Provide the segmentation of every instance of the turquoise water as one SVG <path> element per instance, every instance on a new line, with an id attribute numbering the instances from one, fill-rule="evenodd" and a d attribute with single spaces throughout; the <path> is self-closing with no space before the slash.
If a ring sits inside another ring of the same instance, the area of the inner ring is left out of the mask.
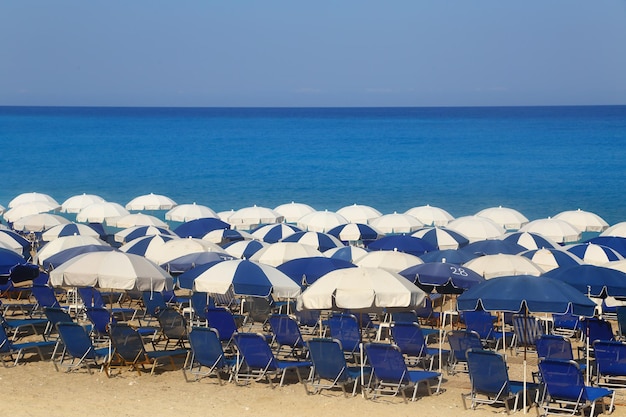
<path id="1" fill-rule="evenodd" d="M 611 224 L 626 220 L 626 105 L 584 107 L 436 108 L 214 109 L 174 108 L 68 108 L 0 107 L 0 136 L 3 146 L 0 156 L 0 204 L 6 206 L 11 199 L 22 192 L 46 192 L 61 202 L 74 194 L 91 193 L 124 204 L 138 195 L 149 193 L 165 194 L 180 203 L 198 202 L 219 211 L 254 205 L 272 207 L 292 201 L 306 203 L 320 210 L 335 210 L 354 203 L 371 205 L 384 213 L 402 212 L 412 207 L 428 204 L 442 207 L 456 217 L 477 213 L 481 209 L 500 205 L 515 208 L 532 220 L 579 208 L 595 212 Z"/>

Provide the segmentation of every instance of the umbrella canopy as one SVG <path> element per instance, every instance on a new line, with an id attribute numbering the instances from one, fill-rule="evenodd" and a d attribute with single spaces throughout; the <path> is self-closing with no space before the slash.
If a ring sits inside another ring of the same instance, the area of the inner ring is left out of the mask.
<path id="1" fill-rule="evenodd" d="M 0 248 L 0 276 L 8 276 L 12 267 L 13 268 L 16 265 L 25 263 L 26 261 L 24 257 L 9 249 Z"/>
<path id="2" fill-rule="evenodd" d="M 17 253 L 21 255 L 27 254 L 30 248 L 30 242 L 17 233 L 13 231 L 9 230 L 4 230 L 0 229 L 0 244 L 4 247 L 12 250 Z"/>
<path id="3" fill-rule="evenodd" d="M 239 230 L 227 229 L 218 229 L 209 232 L 200 238 L 219 245 L 221 245 L 236 241 L 249 240 L 253 240 L 254 236 L 247 232 Z"/>
<path id="4" fill-rule="evenodd" d="M 586 241 L 587 243 L 591 243 L 608 247 L 614 250 L 619 253 L 622 257 L 626 257 L 626 238 L 617 236 L 597 236 Z"/>
<path id="5" fill-rule="evenodd" d="M 469 261 L 462 265 L 473 270 L 483 276 L 484 278 L 489 279 L 500 276 L 515 275 L 528 275 L 539 276 L 544 272 L 539 266 L 535 264 L 529 259 L 525 257 L 517 255 L 500 254 L 482 256 Z"/>
<path id="6" fill-rule="evenodd" d="M 394 272 L 398 272 L 411 266 L 423 263 L 423 261 L 418 257 L 412 254 L 395 251 L 375 251 L 373 252 L 369 252 L 355 261 L 355 264 L 360 267 L 366 267 L 379 268 Z"/>
<path id="7" fill-rule="evenodd" d="M 87 287 L 96 287 L 122 290 L 153 291 L 171 290 L 173 286 L 173 278 L 157 265 L 142 256 L 116 251 L 103 252 L 91 252 L 80 255 L 64 263 L 50 273 L 50 283 L 54 286 Z"/>
<path id="8" fill-rule="evenodd" d="M 196 238 L 201 238 L 209 232 L 213 230 L 222 229 L 230 229 L 230 224 L 227 223 L 217 218 L 210 217 L 212 218 L 202 218 L 189 221 L 178 226 L 174 231 L 178 236 L 185 238 L 189 237 Z"/>
<path id="9" fill-rule="evenodd" d="M 577 242 L 581 237 L 581 231 L 565 220 L 552 218 L 544 218 L 531 221 L 519 230 L 523 232 L 527 232 L 536 233 L 554 241 L 557 243 L 566 243 Z"/>
<path id="10" fill-rule="evenodd" d="M 253 205 L 255 206 L 242 208 L 236 211 L 228 217 L 228 223 L 234 228 L 240 230 L 250 230 L 264 224 L 281 223 L 285 217 L 270 208 Z"/>
<path id="11" fill-rule="evenodd" d="M 564 211 L 555 215 L 554 218 L 566 221 L 582 232 L 601 232 L 605 230 L 609 227 L 608 223 L 598 215 L 594 213 L 577 209 L 578 210 Z"/>
<path id="12" fill-rule="evenodd" d="M 459 265 L 467 262 L 478 257 L 474 254 L 470 254 L 457 250 L 448 249 L 444 250 L 439 250 L 426 253 L 419 257 L 425 262 L 447 262 Z"/>
<path id="13" fill-rule="evenodd" d="M 455 219 L 450 213 L 443 209 L 435 206 L 426 205 L 424 206 L 413 207 L 404 213 L 417 218 L 422 223 L 427 226 L 444 227 L 451 221 Z"/>
<path id="14" fill-rule="evenodd" d="M 369 223 L 369 221 L 382 216 L 382 213 L 376 209 L 372 207 L 367 205 L 362 205 L 355 204 L 343 207 L 335 212 L 347 219 L 351 223 L 361 223 L 365 224 Z"/>
<path id="15" fill-rule="evenodd" d="M 47 213 L 40 213 L 21 218 L 14 222 L 12 226 L 14 230 L 28 232 L 42 232 L 58 225 L 71 223 L 70 220 L 58 215 Z"/>
<path id="16" fill-rule="evenodd" d="M 316 211 L 305 215 L 297 221 L 297 226 L 304 231 L 315 231 L 325 233 L 337 226 L 349 223 L 346 218 L 335 212 L 326 210 L 324 211 Z"/>
<path id="17" fill-rule="evenodd" d="M 274 267 L 247 260 L 231 260 L 216 263 L 206 267 L 200 266 L 189 271 L 180 276 L 184 282 L 193 277 L 193 289 L 198 292 L 204 292 L 216 294 L 226 294 L 231 291 L 236 295 L 266 297 L 271 296 L 283 298 L 294 298 L 300 294 L 300 286 L 285 274 Z"/>
<path id="18" fill-rule="evenodd" d="M 301 232 L 297 232 L 283 239 L 282 242 L 295 242 L 310 246 L 322 252 L 332 248 L 341 247 L 345 245 L 342 242 L 334 236 L 326 233 L 308 231 L 308 232 L 303 231 Z"/>
<path id="19" fill-rule="evenodd" d="M 526 248 L 518 244 L 508 241 L 497 239 L 493 239 L 489 240 L 482 240 L 471 243 L 459 251 L 471 254 L 476 254 L 480 256 L 484 255 L 505 254 L 509 254 L 513 255 L 518 254 L 526 250 Z"/>
<path id="20" fill-rule="evenodd" d="M 557 268 L 543 274 L 543 276 L 563 281 L 572 286 L 584 294 L 587 294 L 593 297 L 604 297 L 608 296 L 617 297 L 626 297 L 626 273 L 611 268 L 600 266 L 583 264 L 567 267 L 563 267 Z"/>
<path id="21" fill-rule="evenodd" d="M 507 230 L 517 230 L 529 222 L 528 218 L 518 211 L 514 209 L 506 207 L 499 206 L 485 209 L 478 212 L 476 216 L 484 217 L 493 221 Z"/>
<path id="22" fill-rule="evenodd" d="M 601 233 L 600 232 L 600 236 L 613 236 L 622 237 L 626 238 L 626 221 L 624 222 L 620 222 L 615 224 L 611 226 Z"/>
<path id="23" fill-rule="evenodd" d="M 104 202 L 105 200 L 101 197 L 97 195 L 89 194 L 84 194 L 72 196 L 67 199 L 62 203 L 61 207 L 61 211 L 65 213 L 72 213 L 77 214 L 84 208 L 89 205 L 95 203 Z"/>
<path id="24" fill-rule="evenodd" d="M 413 266 L 399 272 L 399 274 L 413 282 L 425 291 L 429 293 L 436 289 L 437 292 L 447 294 L 459 294 L 468 289 L 486 280 L 483 277 L 471 269 L 454 264 L 441 262 L 430 262 Z"/>
<path id="25" fill-rule="evenodd" d="M 560 245 L 552 240 L 541 235 L 536 233 L 524 232 L 514 232 L 504 235 L 506 236 L 501 239 L 507 242 L 511 242 L 522 246 L 527 249 L 556 248 L 560 247 Z"/>
<path id="26" fill-rule="evenodd" d="M 274 208 L 274 211 L 278 213 L 284 217 L 284 221 L 290 223 L 294 223 L 304 216 L 315 211 L 315 209 L 307 204 L 301 203 L 292 202 L 290 203 L 283 204 Z"/>
<path id="27" fill-rule="evenodd" d="M 177 237 L 157 234 L 158 235 L 148 235 L 134 239 L 120 247 L 119 250 L 123 252 L 143 256 L 154 261 L 155 263 L 157 249 L 164 245 L 167 242 L 171 240 L 178 239 Z"/>
<path id="28" fill-rule="evenodd" d="M 109 246 L 107 243 L 95 237 L 79 235 L 60 237 L 45 244 L 38 252 L 36 256 L 36 262 L 40 265 L 50 257 L 66 249 L 80 246 L 91 245 Z"/>
<path id="29" fill-rule="evenodd" d="M 345 268 L 332 271 L 319 278 L 316 282 L 307 288 L 298 299 L 298 309 L 347 309 L 356 310 L 363 309 L 367 310 L 397 307 L 409 308 L 418 306 L 424 303 L 426 295 L 422 290 L 405 278 L 396 273 L 377 268 L 358 267 L 360 268 Z"/>
<path id="30" fill-rule="evenodd" d="M 12 208 L 25 203 L 37 202 L 41 201 L 48 202 L 58 207 L 59 203 L 53 198 L 47 194 L 35 192 L 28 193 L 24 193 L 20 194 L 11 200 L 8 205 L 8 208 Z"/>
<path id="31" fill-rule="evenodd" d="M 447 224 L 447 228 L 462 234 L 469 239 L 470 243 L 475 241 L 500 238 L 505 232 L 504 228 L 488 218 L 476 216 L 465 216 L 456 219 Z"/>
<path id="32" fill-rule="evenodd" d="M 248 259 L 254 255 L 257 252 L 264 248 L 269 246 L 271 244 L 256 240 L 245 240 L 243 241 L 238 241 L 232 242 L 223 246 L 224 251 L 230 255 L 236 258 L 244 259 Z"/>
<path id="33" fill-rule="evenodd" d="M 295 242 L 277 242 L 266 247 L 260 250 L 250 257 L 250 260 L 273 266 L 275 267 L 292 259 L 315 256 L 322 256 L 321 252 L 311 246 Z"/>
<path id="34" fill-rule="evenodd" d="M 107 225 L 123 229 L 127 228 L 141 226 L 152 226 L 167 229 L 170 227 L 166 223 L 154 216 L 141 213 L 132 213 L 134 214 L 129 214 L 118 217 L 112 218 L 107 219 Z"/>
<path id="35" fill-rule="evenodd" d="M 578 257 L 562 249 L 556 248 L 543 248 L 541 249 L 535 249 L 522 252 L 520 255 L 529 259 L 539 266 L 543 270 L 547 272 L 558 267 L 562 267 L 580 265 L 582 262 Z"/>
<path id="36" fill-rule="evenodd" d="M 93 244 L 89 245 L 85 245 L 73 247 L 59 251 L 59 252 L 46 258 L 47 259 L 41 261 L 41 265 L 43 269 L 48 270 L 59 267 L 62 264 L 80 255 L 91 252 L 106 252 L 115 251 L 116 249 L 108 245 L 102 245 L 98 244 L 96 245 Z"/>
<path id="37" fill-rule="evenodd" d="M 382 233 L 389 234 L 411 233 L 423 227 L 425 225 L 412 215 L 393 212 L 395 213 L 380 216 L 372 220 L 368 223 Z"/>
<path id="38" fill-rule="evenodd" d="M 192 238 L 181 238 L 177 239 L 171 239 L 160 245 L 144 255 L 159 265 L 167 263 L 174 259 L 188 254 L 202 252 L 213 252 L 224 253 L 223 249 L 219 246 L 211 242 L 204 240 Z"/>
<path id="39" fill-rule="evenodd" d="M 172 208 L 178 204 L 169 197 L 162 195 L 150 193 L 150 194 L 140 196 L 136 197 L 126 204 L 125 208 L 128 210 L 138 211 L 145 210 L 168 210 Z"/>
<path id="40" fill-rule="evenodd" d="M 339 259 L 334 259 L 323 256 L 321 257 L 312 257 L 292 259 L 278 266 L 277 269 L 289 276 L 293 281 L 304 287 L 312 284 L 318 279 L 329 272 L 338 269 L 357 267 L 353 263 Z"/>
<path id="41" fill-rule="evenodd" d="M 164 264 L 160 265 L 165 270 L 172 274 L 181 274 L 201 265 L 210 264 L 226 260 L 233 260 L 235 258 L 226 254 L 218 252 L 196 252 L 173 259 Z"/>
<path id="42" fill-rule="evenodd" d="M 363 242 L 367 243 L 377 239 L 383 236 L 378 230 L 371 226 L 363 223 L 357 223 L 353 222 L 335 227 L 329 230 L 328 233 L 343 242 Z"/>
<path id="43" fill-rule="evenodd" d="M 54 226 L 47 230 L 42 234 L 42 240 L 48 242 L 56 239 L 61 237 L 78 235 L 83 236 L 87 236 L 97 238 L 101 236 L 95 229 L 88 225 L 75 223 L 72 222 L 70 223 Z"/>
<path id="44" fill-rule="evenodd" d="M 408 235 L 389 235 L 376 240 L 368 244 L 367 248 L 372 251 L 385 250 L 392 250 L 411 254 L 417 256 L 419 256 L 427 252 L 436 250 L 435 247 L 426 241 L 420 238 Z"/>
<path id="45" fill-rule="evenodd" d="M 76 219 L 79 222 L 83 222 L 104 223 L 105 221 L 130 214 L 127 210 L 118 203 L 104 201 L 91 204 L 85 207 L 77 214 Z"/>
<path id="46" fill-rule="evenodd" d="M 61 207 L 57 204 L 45 201 L 35 201 L 33 202 L 20 204 L 4 212 L 3 217 L 7 222 L 12 223 L 19 219 L 30 215 L 49 212 L 52 211 L 57 210 Z"/>
<path id="47" fill-rule="evenodd" d="M 166 228 L 159 227 L 155 226 L 133 226 L 135 227 L 130 227 L 118 232 L 114 236 L 114 241 L 122 243 L 126 243 L 130 242 L 135 239 L 146 236 L 159 235 L 164 235 L 174 237 L 178 237 L 175 233 Z"/>
<path id="48" fill-rule="evenodd" d="M 189 204 L 182 204 L 174 207 L 165 213 L 165 219 L 170 221 L 185 222 L 202 218 L 216 218 L 218 217 L 217 213 L 207 206 L 199 205 L 195 203 Z"/>
<path id="49" fill-rule="evenodd" d="M 295 226 L 289 224 L 281 223 L 274 224 L 264 225 L 254 229 L 251 233 L 255 238 L 263 241 L 269 243 L 275 243 L 282 240 L 284 238 L 302 230 Z"/>
<path id="50" fill-rule="evenodd" d="M 473 311 L 481 308 L 487 311 L 518 312 L 526 308 L 532 313 L 547 313 L 564 314 L 568 312 L 577 315 L 590 317 L 594 315 L 595 303 L 575 288 L 558 280 L 545 277 L 538 277 L 526 275 L 504 276 L 486 281 L 469 289 L 457 298 L 457 308 L 461 311 Z"/>
<path id="51" fill-rule="evenodd" d="M 342 247 L 334 248 L 323 252 L 323 255 L 330 258 L 339 259 L 354 263 L 355 262 L 370 252 L 366 250 L 366 249 L 354 246 L 346 246 Z"/>
<path id="52" fill-rule="evenodd" d="M 624 259 L 618 252 L 607 246 L 591 243 L 581 243 L 568 246 L 564 249 L 580 258 L 585 264 L 602 265 L 614 261 Z"/>
<path id="53" fill-rule="evenodd" d="M 457 232 L 443 228 L 437 227 L 426 227 L 428 228 L 423 228 L 411 234 L 411 236 L 417 237 L 422 239 L 429 243 L 434 247 L 440 250 L 445 249 L 458 249 L 468 245 L 469 241 L 465 236 Z"/>

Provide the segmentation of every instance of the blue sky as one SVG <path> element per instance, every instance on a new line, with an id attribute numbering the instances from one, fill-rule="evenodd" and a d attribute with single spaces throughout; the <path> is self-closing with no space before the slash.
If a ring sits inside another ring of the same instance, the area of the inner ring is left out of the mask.
<path id="1" fill-rule="evenodd" d="M 626 0 L 437 1 L 401 0 L 388 2 L 368 0 L 316 1 L 215 1 L 205 0 L 169 1 L 147 0 L 97 2 L 80 0 L 19 0 L 0 3 L 0 105 L 205 106 L 437 106 L 626 104 Z"/>

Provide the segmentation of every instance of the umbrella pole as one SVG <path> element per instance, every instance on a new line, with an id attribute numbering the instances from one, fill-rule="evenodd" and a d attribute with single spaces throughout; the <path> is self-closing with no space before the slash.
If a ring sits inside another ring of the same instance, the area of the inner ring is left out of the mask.
<path id="1" fill-rule="evenodd" d="M 586 364 L 586 385 L 589 385 L 590 379 L 590 356 L 589 358 L 590 351 L 589 334 L 589 330 L 588 321 L 585 327 L 585 342 Z M 591 286 L 587 286 L 587 296 L 590 297 Z"/>
<path id="2" fill-rule="evenodd" d="M 525 341 L 523 341 L 524 343 L 523 371 L 523 400 L 524 414 L 528 413 L 527 412 L 526 408 L 527 406 L 527 347 Z M 528 309 L 525 303 L 524 306 L 524 322 L 523 327 L 524 325 L 523 334 L 525 338 L 527 334 L 526 323 L 527 325 L 527 317 Z"/>

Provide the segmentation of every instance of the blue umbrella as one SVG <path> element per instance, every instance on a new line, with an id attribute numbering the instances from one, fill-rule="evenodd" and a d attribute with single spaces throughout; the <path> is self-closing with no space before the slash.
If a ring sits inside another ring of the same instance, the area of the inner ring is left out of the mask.
<path id="1" fill-rule="evenodd" d="M 274 224 L 264 225 L 257 228 L 250 232 L 256 238 L 268 243 L 275 243 L 292 234 L 296 232 L 300 232 L 303 230 L 293 225 L 283 223 Z"/>
<path id="2" fill-rule="evenodd" d="M 15 265 L 10 271 L 9 278 L 15 283 L 27 281 L 31 281 L 37 279 L 40 275 L 40 271 L 38 266 L 34 264 L 27 263 Z"/>
<path id="3" fill-rule="evenodd" d="M 557 268 L 543 274 L 542 277 L 547 277 L 556 279 L 565 282 L 584 294 L 595 297 L 604 297 L 608 296 L 619 297 L 626 297 L 626 273 L 613 269 L 594 265 L 585 264 L 573 266 Z"/>
<path id="4" fill-rule="evenodd" d="M 352 241 L 361 241 L 366 242 L 375 240 L 383 236 L 379 232 L 369 225 L 360 223 L 350 223 L 346 224 L 340 225 L 329 230 L 327 233 L 334 236 L 345 243 Z"/>
<path id="5" fill-rule="evenodd" d="M 314 247 L 321 252 L 337 247 L 345 246 L 341 241 L 332 235 L 320 232 L 308 231 L 303 231 L 301 232 L 297 232 L 282 239 L 282 242 L 293 242 L 305 244 Z"/>
<path id="6" fill-rule="evenodd" d="M 448 250 L 438 250 L 425 253 L 419 257 L 425 262 L 446 262 L 460 265 L 465 263 L 477 257 L 477 254 L 470 254 L 462 252 L 458 250 L 446 249 Z"/>
<path id="7" fill-rule="evenodd" d="M 464 253 L 473 254 L 480 256 L 484 255 L 507 254 L 515 255 L 527 250 L 525 247 L 513 242 L 496 239 L 489 240 L 476 241 L 459 250 Z"/>
<path id="8" fill-rule="evenodd" d="M 626 237 L 608 236 L 597 236 L 586 241 L 586 243 L 591 243 L 611 248 L 620 254 L 621 256 L 626 257 Z"/>
<path id="9" fill-rule="evenodd" d="M 396 250 L 400 252 L 408 253 L 417 256 L 423 255 L 424 253 L 436 250 L 434 246 L 422 239 L 408 235 L 389 235 L 372 242 L 366 247 L 371 250 Z"/>
<path id="10" fill-rule="evenodd" d="M 278 266 L 277 269 L 284 273 L 301 286 L 305 286 L 313 284 L 319 278 L 329 272 L 338 269 L 356 267 L 353 263 L 344 260 L 318 256 L 318 257 L 297 258 L 288 261 Z"/>
<path id="11" fill-rule="evenodd" d="M 398 273 L 413 282 L 425 291 L 430 293 L 434 288 L 438 293 L 447 294 L 459 294 L 475 285 L 481 283 L 486 280 L 482 276 L 468 268 L 462 267 L 456 264 L 440 262 L 430 262 L 412 266 Z"/>
<path id="12" fill-rule="evenodd" d="M 194 252 L 174 259 L 160 266 L 166 270 L 171 274 L 180 274 L 198 266 L 221 261 L 226 260 L 231 260 L 236 258 L 225 254 L 217 252 Z"/>
<path id="13" fill-rule="evenodd" d="M 201 238 L 209 232 L 218 229 L 230 229 L 230 224 L 216 218 L 202 218 L 189 221 L 182 224 L 173 231 L 178 235 L 185 238 L 190 237 L 197 238 Z"/>
<path id="14" fill-rule="evenodd" d="M 81 254 L 91 252 L 110 251 L 117 250 L 109 245 L 84 245 L 82 246 L 74 247 L 63 250 L 47 258 L 43 261 L 42 266 L 45 270 L 49 270 L 57 267 L 63 263 L 68 261 Z"/>
<path id="15" fill-rule="evenodd" d="M 11 269 L 16 265 L 25 263 L 26 259 L 10 249 L 0 248 L 0 276 L 9 276 Z"/>

